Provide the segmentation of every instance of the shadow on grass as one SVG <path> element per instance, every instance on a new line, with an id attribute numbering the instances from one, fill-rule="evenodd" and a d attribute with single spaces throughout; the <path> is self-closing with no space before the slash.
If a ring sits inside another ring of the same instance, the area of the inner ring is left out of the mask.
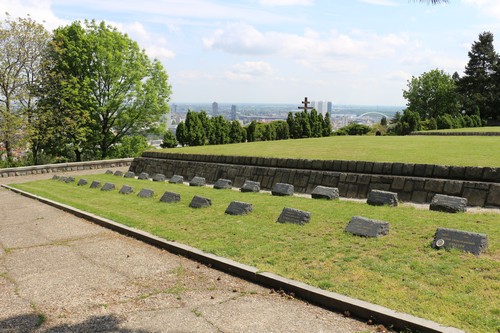
<path id="1" fill-rule="evenodd" d="M 140 329 L 132 329 L 120 327 L 121 320 L 114 315 L 97 316 L 91 317 L 81 323 L 71 324 L 64 324 L 59 326 L 47 328 L 43 328 L 44 317 L 37 314 L 26 314 L 5 319 L 0 321 L 0 332 L 11 333 L 25 333 L 29 332 L 46 333 L 56 333 L 69 332 L 73 333 L 96 332 L 133 333 L 155 333 L 157 332 Z M 180 330 L 178 333 L 182 333 Z"/>

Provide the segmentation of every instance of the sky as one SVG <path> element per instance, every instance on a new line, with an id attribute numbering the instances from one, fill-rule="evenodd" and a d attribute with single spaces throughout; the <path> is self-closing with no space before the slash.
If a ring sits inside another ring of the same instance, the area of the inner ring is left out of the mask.
<path id="1" fill-rule="evenodd" d="M 406 102 L 402 95 L 408 84 L 408 80 L 436 68 L 451 74 L 455 72 L 462 74 L 468 61 L 468 53 L 481 32 L 490 31 L 497 39 L 494 43 L 496 50 L 500 50 L 500 0 L 450 0 L 448 4 L 432 5 L 412 0 L 137 0 L 0 0 L 0 19 L 4 19 L 7 11 L 12 18 L 29 16 L 50 30 L 84 19 L 107 22 L 136 41 L 149 57 L 160 59 L 168 73 L 172 91 L 171 102 L 176 103 L 300 103 L 306 95 L 311 100 L 332 101 L 336 104 L 404 106 Z"/>

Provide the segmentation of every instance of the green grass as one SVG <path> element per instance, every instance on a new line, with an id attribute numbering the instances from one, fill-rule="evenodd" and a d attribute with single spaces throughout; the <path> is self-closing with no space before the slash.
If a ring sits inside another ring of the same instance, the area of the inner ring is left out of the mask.
<path id="1" fill-rule="evenodd" d="M 117 190 L 108 192 L 50 180 L 15 185 L 15 187 L 70 205 L 154 234 L 169 240 L 173 240 L 274 273 L 328 290 L 350 296 L 472 332 L 496 332 L 500 326 L 500 214 L 486 213 L 449 214 L 406 207 L 376 207 L 357 202 L 315 200 L 299 197 L 275 197 L 265 193 L 241 193 L 236 191 L 194 187 L 121 178 L 110 175 L 95 175 L 85 177 L 90 181 L 115 182 Z M 430 245 L 437 226 L 488 234 L 489 247 L 486 253 L 476 256 L 454 250 L 448 251 L 431 249 Z M 357 237 L 343 232 L 347 224 L 354 214 L 390 222 L 389 235 L 377 239 Z M 311 222 L 303 226 L 275 223 L 284 206 L 311 211 Z M 245 216 L 228 216 L 223 212 L 233 199 L 254 204 L 254 212 Z M 118 189 L 124 184 L 133 186 L 137 194 L 142 187 L 153 189 L 157 195 L 153 198 L 143 200 L 135 195 L 120 195 Z M 213 205 L 205 209 L 190 209 L 188 205 L 194 194 L 211 198 Z M 181 202 L 173 204 L 160 203 L 159 198 L 166 190 L 181 193 Z"/>
<path id="2" fill-rule="evenodd" d="M 483 127 L 465 128 L 451 129 L 441 130 L 437 130 L 421 131 L 424 132 L 452 132 L 465 133 L 470 132 L 485 133 L 492 132 L 496 133 L 500 133 L 500 126 L 491 126 L 487 127 Z"/>
<path id="3" fill-rule="evenodd" d="M 200 154 L 225 155 L 231 155 L 288 158 L 335 160 L 347 160 L 414 163 L 466 166 L 500 167 L 500 155 L 498 149 L 500 142 L 500 137 L 472 136 L 384 136 L 380 137 L 372 136 L 341 136 L 335 137 L 262 142 L 178 148 L 164 150 L 168 152 Z"/>

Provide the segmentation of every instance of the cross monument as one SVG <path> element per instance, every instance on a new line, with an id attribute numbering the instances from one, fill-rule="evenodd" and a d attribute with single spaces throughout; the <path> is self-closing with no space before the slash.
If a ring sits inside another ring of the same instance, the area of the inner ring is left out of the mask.
<path id="1" fill-rule="evenodd" d="M 307 110 L 312 109 L 312 107 L 310 107 L 307 105 L 311 103 L 309 102 L 307 97 L 305 97 L 304 101 L 300 102 L 305 105 L 303 106 L 299 106 L 298 109 L 301 109 L 306 111 L 307 113 Z"/>

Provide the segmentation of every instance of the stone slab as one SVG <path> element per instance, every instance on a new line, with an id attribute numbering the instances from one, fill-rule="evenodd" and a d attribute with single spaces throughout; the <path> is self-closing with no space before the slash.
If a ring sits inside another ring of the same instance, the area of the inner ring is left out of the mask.
<path id="1" fill-rule="evenodd" d="M 156 182 L 164 182 L 166 178 L 165 179 L 165 175 L 161 174 L 155 174 L 153 178 L 153 181 Z"/>
<path id="2" fill-rule="evenodd" d="M 75 182 L 75 178 L 71 176 L 67 177 L 66 176 L 65 183 L 70 183 Z"/>
<path id="3" fill-rule="evenodd" d="M 260 182 L 246 180 L 243 185 L 240 189 L 241 192 L 260 192 Z"/>
<path id="4" fill-rule="evenodd" d="M 439 194 L 435 194 L 431 202 L 429 209 L 433 211 L 438 211 L 452 213 L 465 212 L 467 209 L 467 199 L 462 197 L 450 196 Z"/>
<path id="5" fill-rule="evenodd" d="M 292 196 L 294 193 L 294 186 L 290 184 L 284 183 L 276 183 L 273 187 L 272 191 L 272 195 L 275 196 Z"/>
<path id="6" fill-rule="evenodd" d="M 135 173 L 131 171 L 129 171 L 125 173 L 124 176 L 126 178 L 135 178 Z"/>
<path id="7" fill-rule="evenodd" d="M 53 175 L 51 179 L 54 180 L 59 180 L 60 176 L 58 175 Z"/>
<path id="8" fill-rule="evenodd" d="M 113 175 L 115 176 L 122 177 L 123 177 L 123 172 L 119 170 L 116 170 Z"/>
<path id="9" fill-rule="evenodd" d="M 384 191 L 373 189 L 368 194 L 367 200 L 367 204 L 375 206 L 382 206 L 386 205 L 389 206 L 394 207 L 398 205 L 398 194 L 394 192 Z"/>
<path id="10" fill-rule="evenodd" d="M 225 214 L 234 215 L 245 215 L 253 211 L 253 206 L 252 204 L 238 201 L 232 201 L 229 205 L 225 211 Z"/>
<path id="11" fill-rule="evenodd" d="M 153 196 L 154 195 L 154 191 L 150 189 L 144 188 L 143 189 L 142 188 L 138 194 L 138 197 L 145 198 L 149 198 Z"/>
<path id="12" fill-rule="evenodd" d="M 353 216 L 346 228 L 345 231 L 359 236 L 370 237 L 377 237 L 387 235 L 389 231 L 389 223 L 383 221 L 375 220 L 359 216 Z"/>
<path id="13" fill-rule="evenodd" d="M 189 205 L 189 207 L 194 208 L 203 208 L 210 207 L 212 204 L 211 199 L 206 198 L 198 196 L 194 196 Z"/>
<path id="14" fill-rule="evenodd" d="M 148 180 L 149 178 L 149 174 L 144 172 L 141 172 L 138 177 L 138 179 L 143 180 Z"/>
<path id="15" fill-rule="evenodd" d="M 77 184 L 79 186 L 83 186 L 88 184 L 88 183 L 87 179 L 82 178 L 80 179 L 79 180 Z"/>
<path id="16" fill-rule="evenodd" d="M 112 175 L 113 173 L 113 171 L 111 170 L 107 170 L 106 169 L 105 174 L 109 174 Z"/>
<path id="17" fill-rule="evenodd" d="M 123 185 L 119 191 L 120 194 L 129 194 L 133 193 L 133 189 L 132 187 L 127 185 Z"/>
<path id="18" fill-rule="evenodd" d="M 222 179 L 218 179 L 214 185 L 214 189 L 232 189 L 232 181 L 228 179 L 224 179 L 220 178 Z"/>
<path id="19" fill-rule="evenodd" d="M 310 196 L 314 199 L 326 199 L 328 200 L 339 199 L 339 192 L 338 188 L 322 186 L 316 186 L 312 192 Z"/>
<path id="20" fill-rule="evenodd" d="M 174 175 L 170 178 L 169 183 L 176 184 L 183 184 L 184 180 L 184 177 L 180 175 Z"/>
<path id="21" fill-rule="evenodd" d="M 206 181 L 204 177 L 200 177 L 196 176 L 190 181 L 189 185 L 192 186 L 204 186 L 206 185 Z"/>
<path id="22" fill-rule="evenodd" d="M 488 238 L 486 234 L 477 233 L 452 229 L 444 228 L 437 228 L 432 245 L 433 247 L 438 249 L 443 248 L 447 249 L 452 248 L 458 249 L 463 251 L 472 253 L 476 255 L 480 255 L 482 253 L 487 249 L 488 243 Z"/>
<path id="23" fill-rule="evenodd" d="M 166 191 L 162 196 L 160 199 L 160 202 L 168 203 L 172 203 L 179 202 L 181 199 L 181 195 L 178 193 Z"/>
<path id="24" fill-rule="evenodd" d="M 279 223 L 290 223 L 294 224 L 303 225 L 310 222 L 311 215 L 310 212 L 300 210 L 292 208 L 285 207 L 281 213 L 277 221 Z"/>
<path id="25" fill-rule="evenodd" d="M 101 187 L 101 183 L 98 181 L 92 181 L 91 186 L 90 184 L 90 188 L 99 188 Z"/>
<path id="26" fill-rule="evenodd" d="M 110 191 L 115 189 L 115 184 L 111 183 L 107 182 L 109 183 L 105 183 L 101 189 L 103 191 Z"/>

